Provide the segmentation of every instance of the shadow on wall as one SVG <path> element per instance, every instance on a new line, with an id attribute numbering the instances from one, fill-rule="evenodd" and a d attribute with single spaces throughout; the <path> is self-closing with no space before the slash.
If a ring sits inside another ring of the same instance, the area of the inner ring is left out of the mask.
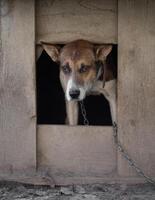
<path id="1" fill-rule="evenodd" d="M 37 96 L 37 124 L 65 124 L 66 113 L 65 104 L 65 100 L 64 93 L 59 80 L 59 68 L 58 64 L 52 61 L 45 51 L 43 51 L 40 57 L 37 62 L 36 67 L 36 74 Z M 90 125 L 112 125 L 109 105 L 107 100 L 101 95 L 96 96 L 88 96 L 84 101 L 85 106 L 87 114 L 87 117 L 89 121 Z M 117 70 L 117 47 L 115 44 L 112 51 L 109 55 L 107 59 L 107 63 L 114 66 Z M 83 118 L 79 107 L 79 125 L 83 125 Z"/>

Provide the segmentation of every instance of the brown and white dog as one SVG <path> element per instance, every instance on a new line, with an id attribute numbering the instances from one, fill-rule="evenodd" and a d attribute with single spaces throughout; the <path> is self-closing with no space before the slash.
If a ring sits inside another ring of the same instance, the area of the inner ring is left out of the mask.
<path id="1" fill-rule="evenodd" d="M 116 115 L 116 80 L 113 74 L 112 69 L 107 66 L 105 61 L 108 55 L 112 49 L 112 45 L 95 45 L 85 40 L 77 40 L 67 44 L 61 48 L 55 45 L 50 44 L 42 42 L 43 48 L 52 59 L 54 62 L 58 62 L 60 65 L 60 79 L 64 92 L 65 92 L 66 102 L 67 120 L 69 125 L 77 125 L 78 121 L 78 101 L 85 99 L 86 95 L 93 94 L 103 94 L 109 102 L 113 124 L 117 124 Z"/>

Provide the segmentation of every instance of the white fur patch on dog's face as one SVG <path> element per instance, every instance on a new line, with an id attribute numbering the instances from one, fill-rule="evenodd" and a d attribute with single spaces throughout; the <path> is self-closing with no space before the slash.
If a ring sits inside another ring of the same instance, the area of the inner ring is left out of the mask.
<path id="1" fill-rule="evenodd" d="M 72 100 L 70 94 L 69 93 L 72 89 L 76 89 L 72 78 L 71 77 L 68 81 L 66 91 L 66 98 L 69 102 L 70 101 Z"/>
<path id="2" fill-rule="evenodd" d="M 83 85 L 85 86 L 78 86 L 75 82 L 72 77 L 68 80 L 68 81 L 65 94 L 66 95 L 66 99 L 69 101 L 74 100 L 79 101 L 83 100 L 86 96 L 87 92 L 89 92 L 90 88 L 91 90 L 92 84 L 88 85 L 88 84 Z M 78 99 L 72 99 L 69 93 L 71 93 L 69 92 L 74 90 L 79 90 L 80 92 Z"/>
<path id="3" fill-rule="evenodd" d="M 83 100 L 86 96 L 87 91 L 86 88 L 79 87 L 81 88 L 79 88 L 80 92 L 79 101 Z"/>

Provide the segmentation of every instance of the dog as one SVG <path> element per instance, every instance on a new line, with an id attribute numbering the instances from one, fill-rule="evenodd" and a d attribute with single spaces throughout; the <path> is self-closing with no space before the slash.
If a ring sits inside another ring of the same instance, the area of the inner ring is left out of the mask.
<path id="1" fill-rule="evenodd" d="M 116 77 L 115 77 L 112 69 L 106 63 L 106 59 L 112 49 L 112 45 L 94 45 L 90 42 L 85 40 L 77 40 L 64 45 L 61 49 L 59 46 L 55 45 L 49 43 L 41 42 L 43 48 L 51 58 L 55 62 L 59 63 L 60 67 L 60 81 L 65 94 L 66 99 L 66 103 L 67 121 L 69 125 L 78 125 L 78 101 L 82 101 L 87 95 L 95 94 L 100 94 L 104 95 L 109 102 L 112 120 L 113 125 L 117 124 L 116 113 Z"/>

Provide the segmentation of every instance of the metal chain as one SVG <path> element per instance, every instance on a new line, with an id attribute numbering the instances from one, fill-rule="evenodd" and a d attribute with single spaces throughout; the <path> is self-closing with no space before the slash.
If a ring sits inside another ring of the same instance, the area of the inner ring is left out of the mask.
<path id="1" fill-rule="evenodd" d="M 122 145 L 120 141 L 118 139 L 117 130 L 117 126 L 115 122 L 113 125 L 113 134 L 115 143 L 117 147 L 117 148 L 122 155 L 128 162 L 129 165 L 136 171 L 138 175 L 143 176 L 141 177 L 145 178 L 146 181 L 154 185 L 155 185 L 155 181 L 150 177 L 143 172 L 137 165 L 129 155 Z"/>
<path id="2" fill-rule="evenodd" d="M 113 131 L 114 141 L 116 146 L 118 150 L 127 161 L 130 166 L 137 172 L 137 174 L 144 178 L 145 178 L 146 181 L 154 185 L 155 185 L 155 180 L 154 180 L 143 172 L 137 165 L 134 160 L 130 157 L 128 153 L 124 148 L 121 143 L 118 139 L 117 130 L 117 125 L 115 122 L 113 125 Z M 80 105 L 82 114 L 83 115 L 84 125 L 89 125 L 89 120 L 88 122 L 86 110 L 84 104 L 84 102 L 82 101 L 80 101 Z"/>
<path id="3" fill-rule="evenodd" d="M 89 120 L 88 122 L 86 110 L 84 104 L 84 102 L 82 101 L 80 101 L 80 105 L 81 111 L 83 117 L 83 121 L 84 125 L 88 125 L 87 126 L 89 125 Z"/>

